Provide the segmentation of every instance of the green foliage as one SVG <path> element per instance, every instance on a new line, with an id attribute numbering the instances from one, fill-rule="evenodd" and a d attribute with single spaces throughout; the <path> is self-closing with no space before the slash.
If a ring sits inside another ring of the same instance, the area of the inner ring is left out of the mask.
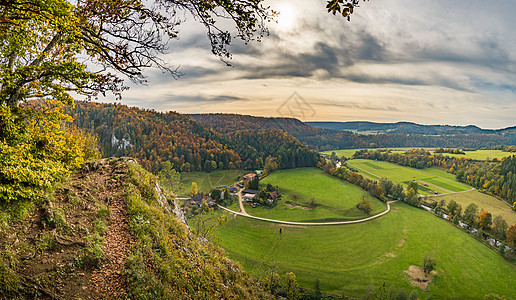
<path id="1" fill-rule="evenodd" d="M 222 191 L 216 188 L 214 189 L 213 189 L 210 196 L 213 200 L 218 202 L 221 199 Z"/>
<path id="2" fill-rule="evenodd" d="M 516 247 L 516 224 L 508 228 L 506 236 L 507 244 L 511 247 Z"/>
<path id="3" fill-rule="evenodd" d="M 437 262 L 435 258 L 430 255 L 426 255 L 423 260 L 423 271 L 427 274 L 431 273 L 434 269 L 435 270 Z"/>
<path id="4" fill-rule="evenodd" d="M 287 272 L 285 276 L 285 280 L 284 289 L 285 289 L 284 293 L 287 299 L 290 300 L 296 300 L 300 298 L 299 286 L 298 285 L 295 274 L 291 272 Z"/>
<path id="5" fill-rule="evenodd" d="M 32 103 L 23 109 L 9 107 L 4 105 L 0 106 L 0 123 L 4 124 L 3 137 L 0 141 L 0 202 L 10 202 L 24 200 L 33 200 L 42 199 L 57 180 L 69 174 L 71 170 L 82 166 L 86 157 L 85 149 L 88 139 L 88 135 L 72 130 L 62 128 L 63 124 L 70 121 L 70 117 L 64 114 L 62 104 L 54 101 L 41 101 L 37 103 Z M 19 124 L 20 115 L 27 122 Z"/>
<path id="6" fill-rule="evenodd" d="M 394 299 L 399 300 L 407 300 L 408 298 L 408 296 L 404 288 L 401 288 L 397 293 Z"/>
<path id="7" fill-rule="evenodd" d="M 368 198 L 364 197 L 361 202 L 358 203 L 357 206 L 358 209 L 369 215 L 370 214 L 372 210 L 372 206 Z"/>
<path id="8" fill-rule="evenodd" d="M 474 225 L 478 217 L 478 207 L 476 204 L 472 203 L 471 204 L 467 206 L 464 212 L 463 217 L 464 222 L 465 222 L 470 225 Z"/>
<path id="9" fill-rule="evenodd" d="M 412 300 L 416 300 L 420 298 L 419 297 L 417 290 L 412 290 L 410 294 L 409 295 L 408 299 Z"/>
<path id="10" fill-rule="evenodd" d="M 486 296 L 485 294 L 484 300 L 506 300 L 507 298 L 503 296 L 500 296 L 496 294 L 487 294 Z"/>
<path id="11" fill-rule="evenodd" d="M 258 176 L 256 176 L 249 182 L 248 187 L 249 189 L 258 190 L 259 186 L 259 180 Z"/>

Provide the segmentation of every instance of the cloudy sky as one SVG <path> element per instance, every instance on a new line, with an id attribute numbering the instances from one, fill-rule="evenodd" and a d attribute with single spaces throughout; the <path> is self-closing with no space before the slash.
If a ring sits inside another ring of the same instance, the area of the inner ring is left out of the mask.
<path id="1" fill-rule="evenodd" d="M 305 121 L 366 121 L 387 122 L 408 121 L 426 124 L 477 125 L 483 128 L 499 128 L 516 125 L 516 17 L 516 1 L 483 1 L 461 0 L 447 1 L 409 0 L 373 0 L 362 2 L 349 21 L 326 13 L 324 0 L 269 0 L 269 4 L 281 13 L 277 23 L 270 26 L 271 35 L 259 43 L 255 42 L 245 46 L 237 42 L 231 49 L 233 67 L 228 67 L 211 53 L 204 28 L 189 20 L 180 27 L 179 39 L 171 42 L 169 60 L 186 75 L 176 81 L 156 70 L 147 71 L 149 82 L 148 86 L 133 86 L 124 95 L 121 103 L 164 111 L 172 110 L 184 113 L 224 112 L 266 116 L 293 116 Z"/>

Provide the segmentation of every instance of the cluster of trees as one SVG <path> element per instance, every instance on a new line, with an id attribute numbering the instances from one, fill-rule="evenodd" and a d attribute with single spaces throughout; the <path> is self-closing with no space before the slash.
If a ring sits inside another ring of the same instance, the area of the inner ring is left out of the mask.
<path id="1" fill-rule="evenodd" d="M 317 152 L 308 148 L 291 135 L 280 129 L 261 129 L 257 130 L 252 130 L 238 131 L 232 134 L 228 135 L 233 143 L 233 148 L 239 153 L 242 158 L 242 167 L 245 169 L 256 169 L 263 168 L 269 157 L 268 169 L 284 169 L 314 166 L 322 159 Z"/>
<path id="2" fill-rule="evenodd" d="M 373 196 L 385 202 L 390 198 L 391 199 L 403 201 L 418 208 L 420 204 L 420 198 L 418 192 L 418 186 L 416 182 L 411 182 L 406 190 L 401 184 L 396 184 L 386 178 L 381 178 L 380 181 L 376 181 L 365 178 L 360 174 L 350 168 L 346 165 L 336 168 L 334 164 L 330 162 L 323 162 L 318 165 L 325 172 L 331 175 L 345 180 L 351 183 L 359 186 Z"/>
<path id="3" fill-rule="evenodd" d="M 508 201 L 513 205 L 513 208 L 516 212 L 516 155 L 502 159 L 502 162 L 472 162 L 453 165 L 450 169 L 450 172 L 456 175 L 457 180 L 464 182 L 479 189 L 500 197 Z"/>
<path id="4" fill-rule="evenodd" d="M 492 214 L 485 210 L 479 210 L 478 205 L 471 203 L 463 210 L 462 206 L 454 200 L 450 200 L 447 204 L 444 199 L 439 202 L 434 202 L 429 205 L 434 208 L 434 214 L 441 216 L 445 213 L 448 217 L 448 220 L 456 224 L 460 221 L 489 235 L 501 242 L 506 242 L 512 246 L 514 246 L 513 240 L 516 240 L 516 230 L 512 229 L 509 229 L 513 227 L 516 229 L 516 224 L 510 227 L 506 221 L 500 216 L 493 217 Z"/>
<path id="5" fill-rule="evenodd" d="M 447 149 L 441 148 L 436 148 L 434 151 L 434 153 L 442 153 L 459 154 L 465 154 L 465 152 L 460 149 L 456 149 L 446 148 Z"/>
<path id="6" fill-rule="evenodd" d="M 396 164 L 420 169 L 428 167 L 437 166 L 447 169 L 451 173 L 455 175 L 457 180 L 468 184 L 478 189 L 500 197 L 510 202 L 516 211 L 516 156 L 504 158 L 500 161 L 475 161 L 464 157 L 454 158 L 437 154 L 433 154 L 422 149 L 414 149 L 401 154 L 383 150 L 370 151 L 366 150 L 357 151 L 352 158 L 359 158 L 386 161 Z"/>
<path id="7" fill-rule="evenodd" d="M 102 151 L 104 156 L 131 156 L 137 158 L 143 166 L 157 174 L 163 167 L 169 161 L 173 169 L 184 172 L 197 171 L 203 171 L 210 172 L 216 169 L 234 169 L 238 168 L 251 169 L 263 168 L 268 162 L 269 169 L 282 169 L 309 166 L 314 166 L 321 157 L 314 151 L 309 149 L 293 137 L 284 131 L 275 129 L 263 130 L 248 130 L 227 134 L 216 132 L 211 128 L 188 117 L 174 112 L 161 113 L 153 111 L 127 107 L 123 105 L 87 102 L 77 102 L 75 108 L 70 110 L 76 126 L 92 132 L 98 136 Z"/>
<path id="8" fill-rule="evenodd" d="M 277 186 L 274 186 L 270 184 L 265 185 L 267 186 L 260 186 L 257 190 L 259 191 L 255 196 L 253 200 L 256 203 L 258 203 L 265 206 L 272 207 L 276 205 L 279 198 L 281 198 L 281 195 Z"/>
<path id="9" fill-rule="evenodd" d="M 370 151 L 366 149 L 364 150 L 359 150 L 353 154 L 353 158 L 358 158 L 376 160 L 385 161 L 404 166 L 420 169 L 434 166 L 438 166 L 447 169 L 457 165 L 461 165 L 465 163 L 469 163 L 471 160 L 467 158 L 463 157 L 456 158 L 442 155 L 441 153 L 433 154 L 429 151 L 422 149 L 413 149 L 409 150 L 404 153 L 394 153 L 389 150 L 380 150 Z"/>

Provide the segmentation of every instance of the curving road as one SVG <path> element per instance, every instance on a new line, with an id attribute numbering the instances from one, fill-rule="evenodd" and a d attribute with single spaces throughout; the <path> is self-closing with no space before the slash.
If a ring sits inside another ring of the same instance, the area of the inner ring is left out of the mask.
<path id="1" fill-rule="evenodd" d="M 246 213 L 243 208 L 243 204 L 241 200 L 241 193 L 239 193 L 240 206 L 243 212 L 237 212 L 220 205 L 218 207 L 236 215 L 239 215 L 245 217 L 263 221 L 274 223 L 289 225 L 313 226 L 330 225 L 339 225 L 359 223 L 368 221 L 379 217 L 386 214 L 390 211 L 390 204 L 398 201 L 399 200 L 391 201 L 387 201 L 387 209 L 380 213 L 370 217 L 362 219 L 356 220 L 345 221 L 325 222 L 299 222 L 276 220 L 253 216 Z"/>

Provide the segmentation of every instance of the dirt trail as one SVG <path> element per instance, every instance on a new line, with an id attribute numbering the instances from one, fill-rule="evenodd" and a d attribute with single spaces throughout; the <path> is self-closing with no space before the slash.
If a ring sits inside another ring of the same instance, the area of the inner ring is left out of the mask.
<path id="1" fill-rule="evenodd" d="M 245 210 L 245 209 L 243 201 L 243 197 L 242 192 L 240 189 L 238 192 L 239 202 L 241 213 L 242 215 L 246 216 L 250 216 Z"/>
<path id="2" fill-rule="evenodd" d="M 93 272 L 90 282 L 90 286 L 94 288 L 92 292 L 92 298 L 97 298 L 122 299 L 128 298 L 124 284 L 122 280 L 120 271 L 124 268 L 125 261 L 130 253 L 130 248 L 134 241 L 128 230 L 127 215 L 126 209 L 122 199 L 120 196 L 113 198 L 109 206 L 111 212 L 110 221 L 111 223 L 104 238 L 103 246 L 107 261 L 98 269 Z"/>

